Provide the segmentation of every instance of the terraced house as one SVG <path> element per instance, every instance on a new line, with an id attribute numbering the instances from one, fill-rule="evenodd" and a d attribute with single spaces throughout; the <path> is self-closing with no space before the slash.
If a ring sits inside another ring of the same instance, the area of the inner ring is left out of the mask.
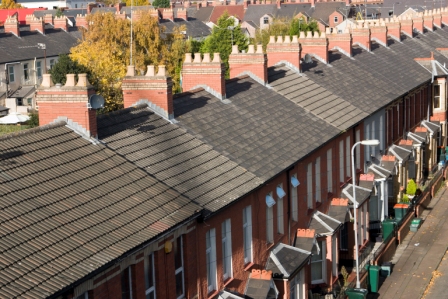
<path id="1" fill-rule="evenodd" d="M 149 66 L 146 75 L 136 75 L 132 65 L 122 82 L 125 109 L 100 116 L 89 105 L 89 97 L 95 92 L 85 76 L 68 75 L 66 86 L 54 85 L 47 74 L 36 94 L 41 127 L 1 138 L 0 147 L 0 241 L 0 297 L 55 298 L 292 298 L 311 298 L 313 293 L 323 294 L 337 289 L 337 279 L 342 265 L 353 262 L 356 247 L 352 219 L 356 216 L 359 250 L 369 247 L 374 240 L 372 230 L 393 212 L 391 206 L 400 200 L 408 178 L 423 180 L 438 164 L 437 148 L 446 145 L 446 51 L 448 10 L 436 10 L 408 18 L 359 23 L 341 34 L 309 33 L 290 38 L 272 37 L 265 54 L 260 47 L 250 46 L 246 54 L 234 48 L 229 60 L 231 80 L 225 80 L 219 53 L 187 54 L 183 66 L 183 93 L 173 96 L 171 79 L 166 75 L 164 66 Z M 356 177 L 351 174 L 351 148 L 357 142 L 366 139 L 379 139 L 379 147 L 355 147 L 354 154 Z M 359 208 L 353 210 L 355 193 Z"/>

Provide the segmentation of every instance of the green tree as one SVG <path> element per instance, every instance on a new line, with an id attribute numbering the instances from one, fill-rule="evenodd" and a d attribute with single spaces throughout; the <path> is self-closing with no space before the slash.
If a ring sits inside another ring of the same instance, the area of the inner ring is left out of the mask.
<path id="1" fill-rule="evenodd" d="M 17 3 L 13 0 L 2 0 L 0 5 L 0 9 L 9 9 L 18 8 L 22 8 L 22 5 Z"/>
<path id="2" fill-rule="evenodd" d="M 204 41 L 200 49 L 200 53 L 220 53 L 221 59 L 226 65 L 226 77 L 229 78 L 229 67 L 228 62 L 229 56 L 232 50 L 232 45 L 238 45 L 238 51 L 247 50 L 248 46 L 248 38 L 244 34 L 239 23 L 236 27 L 235 25 L 235 21 L 232 17 L 231 18 L 226 10 L 221 17 L 217 20 L 217 26 L 213 27 L 212 34 L 207 37 Z"/>
<path id="3" fill-rule="evenodd" d="M 126 6 L 130 7 L 132 3 L 133 6 L 142 6 L 149 5 L 149 1 L 147 0 L 127 0 L 125 1 L 126 5 Z"/>
<path id="4" fill-rule="evenodd" d="M 57 17 L 62 17 L 63 15 L 63 10 L 60 8 L 58 8 L 55 15 Z"/>
<path id="5" fill-rule="evenodd" d="M 52 79 L 55 84 L 58 83 L 65 84 L 66 80 L 66 74 L 72 74 L 89 73 L 87 68 L 72 60 L 69 56 L 65 54 L 61 54 L 57 62 L 49 71 L 52 77 Z"/>
<path id="6" fill-rule="evenodd" d="M 31 128 L 39 126 L 39 116 L 37 112 L 33 112 L 30 115 L 29 114 L 30 118 L 27 122 L 27 126 L 28 124 L 30 128 Z"/>
<path id="7" fill-rule="evenodd" d="M 169 8 L 171 3 L 170 4 L 170 0 L 155 0 L 152 2 L 152 6 L 159 8 Z"/>

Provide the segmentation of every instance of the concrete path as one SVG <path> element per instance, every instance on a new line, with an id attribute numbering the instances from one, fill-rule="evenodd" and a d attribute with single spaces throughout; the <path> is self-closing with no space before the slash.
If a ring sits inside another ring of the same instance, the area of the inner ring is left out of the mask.
<path id="1" fill-rule="evenodd" d="M 447 274 L 443 278 L 439 278 L 442 285 L 436 283 L 434 287 L 429 288 L 430 294 L 433 298 L 428 296 L 424 299 L 448 298 L 448 291 L 446 287 L 448 282 L 448 259 L 441 264 L 448 247 L 448 194 L 445 187 L 442 187 L 436 196 L 431 200 L 430 204 L 421 216 L 424 220 L 423 224 L 416 233 L 410 232 L 399 247 L 392 261 L 394 265 L 391 276 L 385 279 L 381 285 L 378 294 L 370 294 L 368 298 L 421 299 L 427 289 L 432 277 L 439 265 L 445 267 L 442 271 Z M 442 283 L 442 279 L 447 280 Z"/>

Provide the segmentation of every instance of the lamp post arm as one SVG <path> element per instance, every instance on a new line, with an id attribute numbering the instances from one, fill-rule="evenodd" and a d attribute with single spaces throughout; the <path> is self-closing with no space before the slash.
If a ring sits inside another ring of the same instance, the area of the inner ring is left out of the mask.
<path id="1" fill-rule="evenodd" d="M 356 146 L 360 145 L 362 142 L 360 141 L 355 143 L 352 147 L 351 151 L 352 173 L 352 179 L 353 195 L 352 193 L 354 204 L 354 221 L 355 243 L 355 248 L 356 270 L 356 288 L 360 288 L 359 273 L 359 265 L 358 240 L 357 219 L 358 214 L 357 211 L 358 207 L 358 203 L 356 199 L 356 187 L 355 189 L 356 182 L 356 178 L 354 153 Z"/>

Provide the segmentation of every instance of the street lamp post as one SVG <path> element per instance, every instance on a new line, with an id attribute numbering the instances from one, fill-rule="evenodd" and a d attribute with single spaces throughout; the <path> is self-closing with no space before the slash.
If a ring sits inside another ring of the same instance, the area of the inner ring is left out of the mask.
<path id="1" fill-rule="evenodd" d="M 358 203 L 356 200 L 356 188 L 355 190 L 356 180 L 355 163 L 354 156 L 355 158 L 354 151 L 356 146 L 361 144 L 362 145 L 375 146 L 380 144 L 379 140 L 361 140 L 363 141 L 356 142 L 352 147 L 351 152 L 352 174 L 353 197 L 354 205 L 354 223 L 355 243 L 355 247 L 356 269 L 356 288 L 360 288 L 359 273 L 358 241 L 357 218 L 358 214 L 357 216 Z"/>

